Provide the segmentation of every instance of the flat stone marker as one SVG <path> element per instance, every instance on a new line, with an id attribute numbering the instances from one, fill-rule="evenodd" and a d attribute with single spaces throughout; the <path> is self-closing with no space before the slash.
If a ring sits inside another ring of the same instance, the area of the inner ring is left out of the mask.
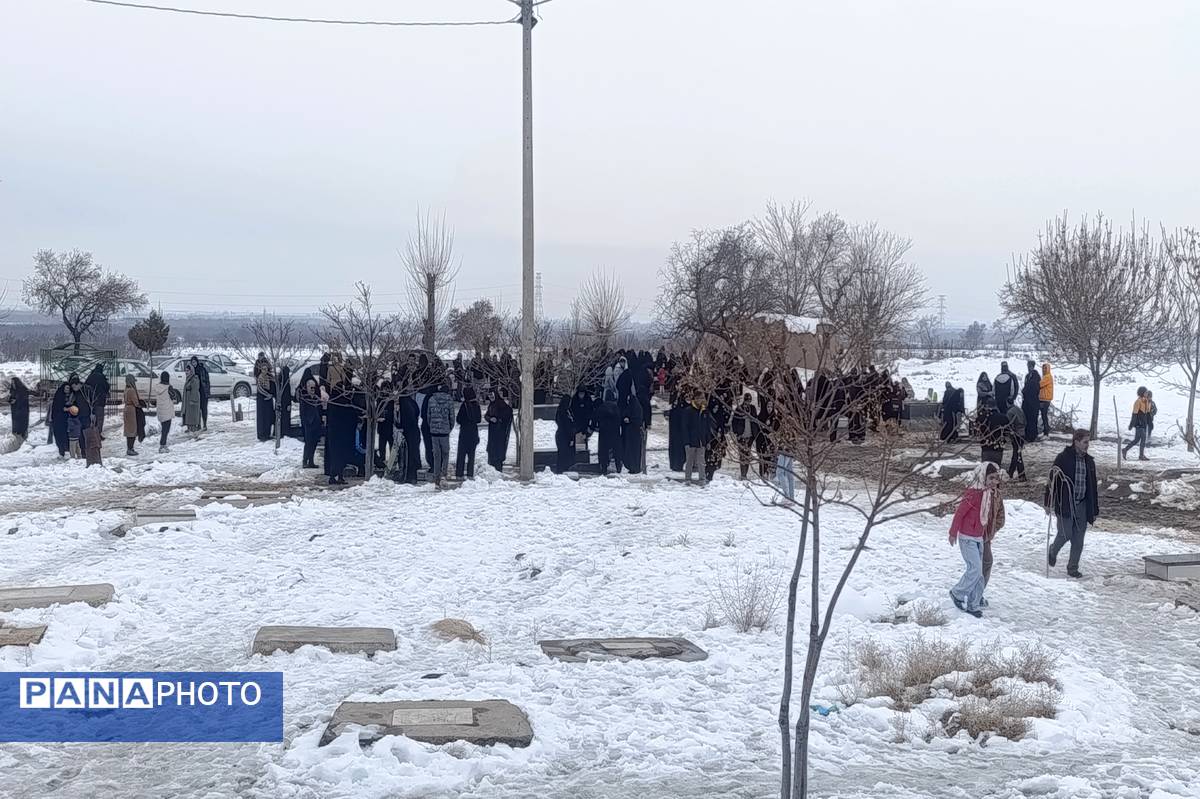
<path id="1" fill-rule="evenodd" d="M 25 628 L 0 626 L 0 647 L 9 646 L 28 646 L 39 643 L 42 639 L 47 628 L 43 625 Z"/>
<path id="2" fill-rule="evenodd" d="M 1145 565 L 1145 572 L 1147 576 L 1170 581 L 1183 581 L 1200 579 L 1200 553 L 1190 554 L 1146 556 L 1143 558 Z"/>
<path id="3" fill-rule="evenodd" d="M 251 653 L 269 655 L 276 651 L 293 652 L 302 646 L 309 645 L 325 647 L 332 652 L 355 653 L 362 652 L 371 655 L 378 651 L 395 651 L 396 639 L 393 629 L 376 627 L 339 627 L 283 626 L 263 626 L 257 631 Z"/>
<path id="4" fill-rule="evenodd" d="M 688 662 L 706 660 L 707 653 L 688 640 L 681 638 L 584 638 L 540 641 L 539 645 L 547 656 L 567 662 L 582 662 L 597 660 L 621 658 L 634 659 L 670 659 Z"/>
<path id="5" fill-rule="evenodd" d="M 107 583 L 89 585 L 32 587 L 0 589 L 0 612 L 29 608 L 43 608 L 58 604 L 65 604 L 83 602 L 93 606 L 101 606 L 113 598 L 114 587 Z"/>
<path id="6" fill-rule="evenodd" d="M 210 490 L 202 493 L 201 498 L 208 499 L 219 499 L 229 497 L 243 497 L 247 499 L 277 497 L 281 495 L 280 490 Z"/>
<path id="7" fill-rule="evenodd" d="M 148 509 L 135 511 L 134 518 L 134 526 L 139 526 L 149 524 L 175 523 L 186 521 L 194 521 L 197 513 L 193 510 L 164 510 Z"/>
<path id="8" fill-rule="evenodd" d="M 326 727 L 319 745 L 327 745 L 351 725 L 361 725 L 360 743 L 369 743 L 387 735 L 402 735 L 417 741 L 439 745 L 461 740 L 480 745 L 505 744 L 514 747 L 526 747 L 532 742 L 533 732 L 527 716 L 518 707 L 504 700 L 462 701 L 429 700 L 424 701 L 372 702 L 344 702 L 339 705 Z"/>

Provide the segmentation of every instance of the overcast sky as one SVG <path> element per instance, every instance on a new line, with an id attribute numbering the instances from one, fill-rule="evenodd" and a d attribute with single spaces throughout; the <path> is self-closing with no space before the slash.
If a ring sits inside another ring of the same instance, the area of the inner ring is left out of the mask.
<path id="1" fill-rule="evenodd" d="M 642 319 L 654 316 L 658 270 L 671 243 L 695 228 L 733 224 L 759 213 L 768 201 L 801 198 L 856 221 L 874 220 L 913 239 L 912 260 L 925 270 L 933 294 L 946 294 L 950 320 L 995 319 L 995 295 L 1013 252 L 1029 248 L 1047 218 L 1065 210 L 1200 227 L 1200 11 L 1193 0 L 876 0 L 642 0 L 556 0 L 545 5 L 535 35 L 535 127 L 538 269 L 543 275 L 546 313 L 563 314 L 581 279 L 598 266 L 617 273 Z M 520 30 L 518 25 L 471 28 L 358 28 L 218 19 L 108 7 L 75 0 L 0 0 L 0 273 L 13 304 L 37 248 L 90 250 L 105 265 L 134 276 L 163 308 L 304 311 L 346 296 L 357 278 L 370 282 L 383 299 L 399 302 L 404 290 L 398 257 L 419 205 L 446 212 L 462 258 L 457 303 L 485 297 L 517 303 L 520 277 Z M 516 11 L 505 0 L 176 0 L 161 4 L 258 13 L 384 19 L 505 19 Z"/>

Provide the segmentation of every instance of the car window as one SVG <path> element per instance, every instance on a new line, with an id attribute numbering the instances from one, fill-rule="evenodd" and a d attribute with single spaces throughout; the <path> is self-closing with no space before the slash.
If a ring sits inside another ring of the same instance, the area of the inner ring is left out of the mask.
<path id="1" fill-rule="evenodd" d="M 226 370 L 224 369 L 222 365 L 212 360 L 204 359 L 203 362 L 208 371 L 213 373 L 224 374 Z"/>

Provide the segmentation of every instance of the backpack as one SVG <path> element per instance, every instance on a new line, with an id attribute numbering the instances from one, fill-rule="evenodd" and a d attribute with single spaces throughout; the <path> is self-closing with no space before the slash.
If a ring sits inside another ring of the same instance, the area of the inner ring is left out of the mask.
<path id="1" fill-rule="evenodd" d="M 182 401 L 182 396 L 178 389 L 173 386 L 168 386 L 168 394 L 172 402 L 178 403 Z"/>

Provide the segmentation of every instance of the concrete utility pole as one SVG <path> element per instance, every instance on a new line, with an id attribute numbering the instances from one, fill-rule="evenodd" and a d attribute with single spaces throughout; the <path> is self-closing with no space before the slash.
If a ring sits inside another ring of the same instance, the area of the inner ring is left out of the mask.
<path id="1" fill-rule="evenodd" d="M 536 22 L 534 18 L 534 0 L 520 0 L 523 37 L 523 227 L 522 250 L 522 300 L 520 365 L 521 369 L 519 478 L 532 481 L 534 473 L 534 370 L 536 356 L 534 341 L 535 320 L 534 301 L 534 237 L 532 111 L 532 30 Z"/>

